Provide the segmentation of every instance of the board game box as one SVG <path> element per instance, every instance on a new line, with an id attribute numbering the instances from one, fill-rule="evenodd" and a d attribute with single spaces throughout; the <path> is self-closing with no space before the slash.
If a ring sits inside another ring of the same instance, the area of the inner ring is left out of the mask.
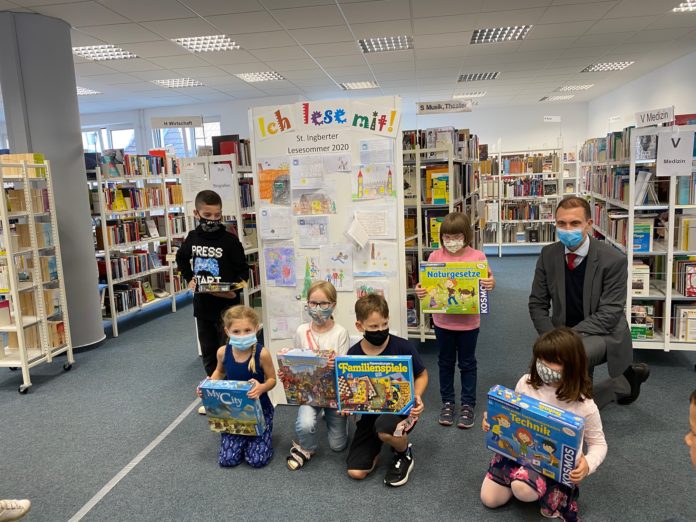
<path id="1" fill-rule="evenodd" d="M 426 289 L 428 295 L 420 302 L 423 313 L 456 314 L 489 314 L 489 302 L 487 291 L 481 286 L 480 279 L 488 277 L 488 266 L 486 262 L 452 262 L 448 263 L 420 262 L 419 281 L 422 287 Z"/>
<path id="2" fill-rule="evenodd" d="M 338 392 L 338 409 L 342 411 L 357 412 L 364 414 L 378 414 L 387 413 L 405 415 L 409 413 L 414 404 L 412 356 L 338 356 L 335 360 L 335 368 L 336 388 Z"/>
<path id="3" fill-rule="evenodd" d="M 287 401 L 289 405 L 308 405 L 318 407 L 337 408 L 337 402 L 335 382 L 335 373 L 333 368 L 329 368 L 329 358 L 332 352 L 331 350 L 316 351 L 296 348 L 278 351 L 277 356 L 279 368 L 283 375 L 282 381 Z"/>
<path id="4" fill-rule="evenodd" d="M 488 394 L 488 421 L 491 427 L 486 436 L 486 444 L 488 448 L 523 465 L 531 467 L 543 475 L 561 483 L 572 486 L 569 476 L 570 472 L 575 468 L 576 458 L 582 450 L 584 427 L 584 418 L 501 386 L 492 387 Z"/>
<path id="5" fill-rule="evenodd" d="M 253 387 L 248 381 L 214 380 L 206 379 L 199 385 L 210 428 L 214 432 L 223 432 L 235 435 L 257 436 L 262 434 L 266 427 L 261 405 L 259 400 L 247 398 L 247 392 Z"/>

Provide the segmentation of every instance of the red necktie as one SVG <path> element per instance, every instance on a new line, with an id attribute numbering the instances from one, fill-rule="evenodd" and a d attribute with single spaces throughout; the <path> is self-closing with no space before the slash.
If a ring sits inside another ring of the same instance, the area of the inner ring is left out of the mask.
<path id="1" fill-rule="evenodd" d="M 569 269 L 573 270 L 575 267 L 575 261 L 578 256 L 577 254 L 573 253 L 568 253 L 567 255 L 566 253 L 567 261 L 567 265 Z"/>

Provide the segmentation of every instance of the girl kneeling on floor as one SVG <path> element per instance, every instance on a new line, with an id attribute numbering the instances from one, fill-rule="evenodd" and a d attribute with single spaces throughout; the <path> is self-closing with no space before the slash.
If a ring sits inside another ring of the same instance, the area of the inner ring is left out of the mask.
<path id="1" fill-rule="evenodd" d="M 530 467 L 521 465 L 499 454 L 494 455 L 481 489 L 481 499 L 484 505 L 490 508 L 501 507 L 513 497 L 524 502 L 540 501 L 541 515 L 548 518 L 557 518 L 567 521 L 579 520 L 577 500 L 579 493 L 578 484 L 597 469 L 606 456 L 607 448 L 598 407 L 591 398 L 592 386 L 587 369 L 587 359 L 581 338 L 570 328 L 561 327 L 545 333 L 535 342 L 530 372 L 518 381 L 515 391 L 573 413 L 585 419 L 584 443 L 587 447 L 587 454 L 580 452 L 575 469 L 569 474 L 574 487 L 567 486 L 542 475 Z M 483 430 L 487 432 L 491 427 L 484 413 Z"/>

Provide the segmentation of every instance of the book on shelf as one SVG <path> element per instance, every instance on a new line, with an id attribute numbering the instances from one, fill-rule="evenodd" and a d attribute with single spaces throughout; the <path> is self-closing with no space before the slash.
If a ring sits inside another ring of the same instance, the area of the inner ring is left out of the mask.
<path id="1" fill-rule="evenodd" d="M 404 218 L 404 230 L 406 238 L 411 238 L 416 235 L 416 216 L 412 215 L 406 215 Z M 416 245 L 416 238 L 412 239 L 407 239 L 405 243 L 407 247 Z"/>
<path id="2" fill-rule="evenodd" d="M 480 144 L 478 149 L 479 159 L 481 161 L 483 161 L 488 160 L 488 145 L 486 144 Z"/>
<path id="3" fill-rule="evenodd" d="M 639 253 L 648 253 L 653 251 L 654 219 L 634 219 L 633 242 L 633 251 Z"/>
<path id="4" fill-rule="evenodd" d="M 675 256 L 673 264 L 673 278 L 674 286 L 677 292 L 686 297 L 696 297 L 696 256 Z"/>
<path id="5" fill-rule="evenodd" d="M 108 178 L 121 177 L 125 176 L 124 155 L 124 149 L 107 149 L 102 152 L 100 159 L 100 166 L 103 177 Z"/>
<path id="6" fill-rule="evenodd" d="M 25 162 L 28 164 L 41 164 L 45 162 L 45 158 L 43 154 L 39 153 L 15 153 L 0 155 L 0 171 L 3 176 L 22 176 L 24 171 L 22 167 L 7 167 L 2 164 L 15 164 Z M 31 178 L 41 178 L 46 177 L 46 169 L 39 167 L 27 167 L 27 176 Z"/>
<path id="7" fill-rule="evenodd" d="M 157 225 L 154 219 L 150 218 L 145 220 L 145 225 L 146 223 L 147 230 L 149 237 L 153 238 L 157 238 L 160 237 L 160 233 Z"/>
<path id="8" fill-rule="evenodd" d="M 426 244 L 432 248 L 440 248 L 440 228 L 445 216 L 450 212 L 446 209 L 426 209 L 424 212 L 424 223 L 425 221 L 427 239 Z"/>
<path id="9" fill-rule="evenodd" d="M 675 216 L 675 227 L 674 229 L 675 245 L 676 250 L 683 251 L 696 250 L 696 215 L 692 214 L 683 214 Z"/>
<path id="10" fill-rule="evenodd" d="M 425 197 L 424 202 L 430 204 L 443 204 L 448 203 L 449 192 L 448 187 L 449 175 L 449 171 L 447 167 L 427 167 L 425 175 Z M 435 193 L 437 193 L 437 200 L 436 202 Z"/>
<path id="11" fill-rule="evenodd" d="M 674 320 L 675 328 L 674 335 L 677 341 L 692 342 L 696 341 L 696 305 L 675 305 L 675 322 Z"/>
<path id="12" fill-rule="evenodd" d="M 655 319 L 654 310 L 654 305 L 650 304 L 633 304 L 631 307 L 631 318 L 630 327 L 632 339 L 654 339 Z"/>
<path id="13" fill-rule="evenodd" d="M 657 135 L 643 135 L 637 137 L 635 140 L 635 156 L 636 160 L 654 160 L 657 156 Z"/>
<path id="14" fill-rule="evenodd" d="M 12 324 L 11 303 L 9 299 L 0 300 L 0 326 L 8 326 Z"/>
<path id="15" fill-rule="evenodd" d="M 143 296 L 145 300 L 145 302 L 149 302 L 154 301 L 156 297 L 155 296 L 151 283 L 148 281 L 142 281 L 142 288 Z"/>
<path id="16" fill-rule="evenodd" d="M 650 292 L 650 267 L 639 260 L 634 260 L 632 271 L 631 291 L 633 296 L 648 296 Z"/>
<path id="17" fill-rule="evenodd" d="M 58 279 L 57 266 L 57 261 L 56 256 L 40 256 L 41 277 L 44 282 L 54 281 Z"/>
<path id="18" fill-rule="evenodd" d="M 57 348 L 66 344 L 65 323 L 61 320 L 48 320 L 47 323 L 48 338 L 50 346 L 53 348 Z"/>
<path id="19" fill-rule="evenodd" d="M 61 312 L 61 300 L 60 289 L 56 288 L 49 288 L 43 290 L 44 300 L 44 306 L 47 317 Z"/>
<path id="20" fill-rule="evenodd" d="M 415 166 L 411 165 L 404 166 L 404 199 L 406 202 L 410 202 L 414 201 L 417 197 L 417 188 L 416 184 L 418 181 L 418 177 L 416 171 Z"/>

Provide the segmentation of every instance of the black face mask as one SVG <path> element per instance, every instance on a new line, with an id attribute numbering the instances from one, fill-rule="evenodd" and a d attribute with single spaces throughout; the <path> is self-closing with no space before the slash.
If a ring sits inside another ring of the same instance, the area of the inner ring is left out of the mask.
<path id="1" fill-rule="evenodd" d="M 387 339 L 389 335 L 389 329 L 374 331 L 365 331 L 363 335 L 366 341 L 375 346 L 381 346 Z"/>
<path id="2" fill-rule="evenodd" d="M 223 227 L 221 220 L 211 220 L 201 217 L 199 219 L 199 224 L 202 231 L 207 232 L 215 232 L 219 230 Z"/>

